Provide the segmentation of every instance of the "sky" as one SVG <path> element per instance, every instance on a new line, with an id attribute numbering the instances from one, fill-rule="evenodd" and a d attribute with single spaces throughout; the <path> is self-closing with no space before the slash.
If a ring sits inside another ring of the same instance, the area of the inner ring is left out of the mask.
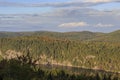
<path id="1" fill-rule="evenodd" d="M 13 31 L 17 32 L 18 31 L 51 31 L 62 32 L 79 31 L 83 31 L 102 32 L 111 32 L 120 29 L 120 0 L 0 0 L 0 31 Z"/>

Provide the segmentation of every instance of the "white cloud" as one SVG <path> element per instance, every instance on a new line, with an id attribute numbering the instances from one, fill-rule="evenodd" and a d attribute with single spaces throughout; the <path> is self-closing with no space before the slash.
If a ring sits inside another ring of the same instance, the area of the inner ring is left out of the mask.
<path id="1" fill-rule="evenodd" d="M 6 30 L 10 29 L 12 30 L 16 27 L 17 29 L 15 30 L 24 30 L 25 27 L 27 31 L 28 30 L 36 30 L 34 29 L 42 30 L 46 30 L 65 31 L 71 31 L 84 30 L 101 31 L 106 30 L 104 31 L 109 31 L 113 29 L 120 29 L 120 14 L 119 16 L 120 10 L 113 10 L 107 11 L 97 10 L 89 8 L 58 8 L 48 13 L 40 14 L 0 14 L 0 30 Z M 100 29 L 95 29 L 98 28 Z"/>
<path id="2" fill-rule="evenodd" d="M 83 0 L 85 1 L 81 0 L 75 0 L 78 1 L 84 2 L 97 3 L 101 3 L 114 2 L 120 2 L 120 0 Z"/>
<path id="3" fill-rule="evenodd" d="M 59 25 L 59 27 L 66 28 L 70 28 L 83 27 L 89 26 L 94 27 L 98 27 L 102 28 L 107 27 L 113 27 L 115 25 L 111 24 L 105 24 L 101 23 L 95 24 L 89 24 L 85 22 L 73 22 L 69 23 L 64 23 Z"/>
<path id="4" fill-rule="evenodd" d="M 105 24 L 99 23 L 93 26 L 96 27 L 113 27 L 115 25 L 111 24 Z"/>
<path id="5" fill-rule="evenodd" d="M 92 2 L 96 3 L 103 2 L 111 2 L 115 0 L 87 0 L 84 2 Z"/>
<path id="6" fill-rule="evenodd" d="M 0 1 L 0 6 L 6 7 L 6 6 L 10 7 L 8 6 L 15 7 L 13 6 L 18 7 L 56 7 L 54 8 L 63 7 L 88 7 L 92 6 L 99 5 L 99 2 L 101 4 L 105 3 L 114 2 L 120 2 L 120 0 L 69 0 L 71 1 L 61 2 L 48 2 L 44 1 L 46 2 L 31 3 L 27 2 L 29 3 L 22 3 L 12 2 L 4 1 Z"/>
<path id="7" fill-rule="evenodd" d="M 59 25 L 59 27 L 69 28 L 82 27 L 88 26 L 89 25 L 85 22 L 72 22 L 70 23 L 64 23 Z"/>

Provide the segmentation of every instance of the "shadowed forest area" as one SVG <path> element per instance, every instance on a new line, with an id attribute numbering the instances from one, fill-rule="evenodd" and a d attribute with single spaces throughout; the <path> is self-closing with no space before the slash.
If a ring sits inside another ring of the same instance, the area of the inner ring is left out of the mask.
<path id="1" fill-rule="evenodd" d="M 103 73 L 98 71 L 97 73 L 93 72 L 90 71 L 90 72 L 86 70 L 87 71 L 80 71 L 80 73 L 79 74 L 75 73 L 71 73 L 70 71 L 58 69 L 45 69 L 41 67 L 33 66 L 33 64 L 28 61 L 32 61 L 30 60 L 33 58 L 29 59 L 28 56 L 23 57 L 25 58 L 22 57 L 21 59 L 17 58 L 16 59 L 4 60 L 0 61 L 0 80 L 120 80 L 120 74 L 114 73 L 109 73 L 105 72 Z"/>

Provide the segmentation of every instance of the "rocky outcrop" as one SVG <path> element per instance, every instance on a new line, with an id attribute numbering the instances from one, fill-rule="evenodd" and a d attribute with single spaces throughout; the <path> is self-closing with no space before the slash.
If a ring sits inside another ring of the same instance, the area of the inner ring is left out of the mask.
<path id="1" fill-rule="evenodd" d="M 22 55 L 22 53 L 20 52 L 18 52 L 14 50 L 8 50 L 3 54 L 1 50 L 0 51 L 0 56 L 4 58 L 5 59 L 9 60 L 10 59 L 16 58 Z"/>

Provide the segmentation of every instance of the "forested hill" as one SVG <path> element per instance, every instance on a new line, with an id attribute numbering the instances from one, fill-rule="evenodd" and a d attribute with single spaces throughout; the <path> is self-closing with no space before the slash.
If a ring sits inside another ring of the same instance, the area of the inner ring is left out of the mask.
<path id="1" fill-rule="evenodd" d="M 120 30 L 116 30 L 118 31 L 113 31 L 115 32 L 108 33 L 102 36 L 94 38 L 95 41 L 108 41 L 115 42 L 120 41 Z"/>
<path id="2" fill-rule="evenodd" d="M 28 36 L 37 36 L 41 37 L 42 36 L 51 37 L 59 39 L 63 39 L 76 40 L 82 40 L 93 41 L 91 40 L 96 41 L 120 41 L 120 30 L 116 31 L 110 33 L 106 33 L 94 32 L 87 31 L 77 32 L 66 32 L 62 33 L 60 32 L 56 32 L 42 31 L 28 32 L 0 32 L 0 36 L 1 38 L 6 37 L 13 37 Z"/>
<path id="3" fill-rule="evenodd" d="M 77 32 L 64 32 L 66 33 L 56 32 L 42 31 L 38 31 L 34 32 L 0 32 L 0 37 L 3 37 L 1 38 L 6 37 L 13 37 L 28 36 L 43 36 L 52 37 L 60 39 L 64 39 L 77 40 L 88 40 L 101 36 L 105 34 L 103 33 L 91 32 L 87 31 Z"/>
<path id="4" fill-rule="evenodd" d="M 120 30 L 109 33 L 101 33 L 85 31 L 81 32 L 65 32 L 67 33 L 53 32 L 42 31 L 34 32 L 0 32 L 0 59 L 6 58 L 8 59 L 12 58 L 16 58 L 18 55 L 22 55 L 27 53 L 29 49 L 30 54 L 35 58 L 39 57 L 40 59 L 41 57 L 40 63 L 38 60 L 38 63 L 46 64 L 47 63 L 62 65 L 69 66 L 74 66 L 93 69 L 99 69 L 118 72 L 120 71 L 120 62 L 119 64 L 120 58 L 119 59 L 120 53 Z"/>
<path id="5" fill-rule="evenodd" d="M 65 36 L 61 34 L 64 34 L 75 35 L 79 33 L 79 34 L 81 33 L 82 34 L 83 32 L 78 32 L 61 33 L 54 33 L 57 37 L 51 37 L 54 32 L 35 32 L 34 35 L 31 32 L 31 36 L 22 36 L 12 37 L 0 38 L 0 59 L 5 58 L 9 59 L 11 58 L 15 58 L 19 55 L 26 54 L 28 51 L 34 58 L 38 58 L 37 57 L 41 59 L 39 63 L 39 60 L 38 63 L 47 64 L 45 63 L 53 64 L 69 66 L 74 66 L 86 68 L 95 69 L 105 70 L 119 72 L 120 70 L 120 62 L 119 64 L 120 58 L 120 48 L 119 31 L 115 31 L 117 32 L 107 33 L 107 34 L 96 33 L 97 35 L 99 34 L 99 38 L 89 39 L 88 41 L 82 40 L 83 41 L 73 38 L 71 40 L 67 35 L 67 37 L 63 39 L 58 37 L 59 34 L 62 36 Z M 90 32 L 84 32 L 84 33 L 88 33 L 86 34 L 90 35 L 90 33 L 93 35 L 95 33 Z M 47 35 L 51 35 L 51 36 L 36 36 L 38 35 L 42 35 L 42 34 Z M 113 41 L 116 39 L 118 41 Z M 26 35 L 29 33 L 25 33 Z M 99 41 L 99 40 L 103 40 L 101 41 Z M 107 41 L 108 39 L 110 41 Z M 106 37 L 101 37 L 104 36 Z M 40 34 L 38 33 L 42 33 Z M 72 36 L 74 37 L 76 36 Z M 67 39 L 68 37 L 69 39 Z M 96 41 L 94 41 L 95 39 Z M 104 41 L 105 39 L 106 41 Z"/>

